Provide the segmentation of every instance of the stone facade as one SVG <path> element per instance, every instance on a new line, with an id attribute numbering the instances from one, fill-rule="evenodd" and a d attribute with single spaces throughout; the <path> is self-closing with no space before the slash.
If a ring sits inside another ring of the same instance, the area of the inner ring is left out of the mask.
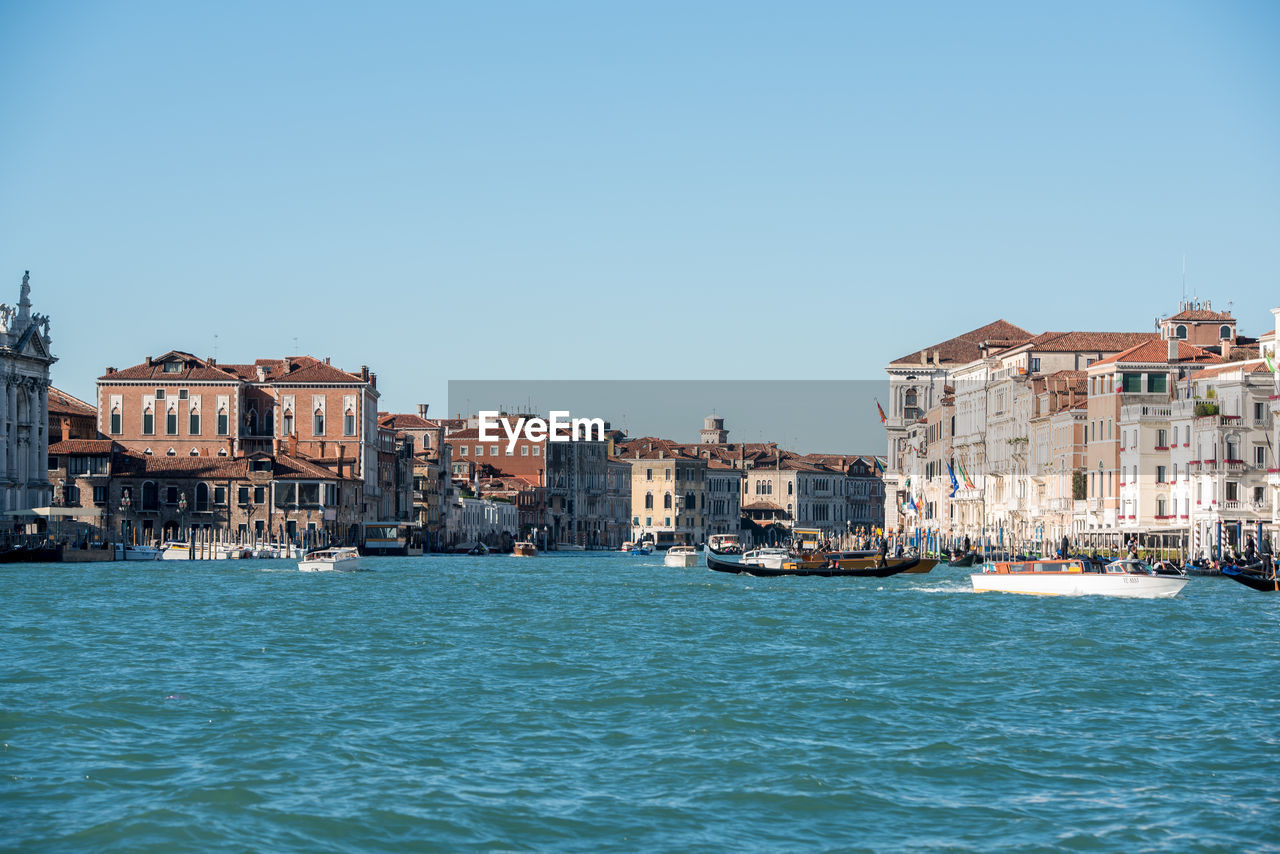
<path id="1" fill-rule="evenodd" d="M 31 312 L 29 273 L 24 273 L 17 308 L 0 303 L 0 403 L 0 511 L 15 512 L 49 505 L 53 493 L 47 474 L 50 368 L 56 359 L 50 353 L 49 317 Z"/>

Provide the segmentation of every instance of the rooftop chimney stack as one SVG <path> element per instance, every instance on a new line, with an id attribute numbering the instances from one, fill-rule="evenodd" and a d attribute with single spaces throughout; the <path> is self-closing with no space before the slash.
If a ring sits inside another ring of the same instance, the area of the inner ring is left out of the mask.
<path id="1" fill-rule="evenodd" d="M 1168 338 L 1168 361 L 1171 363 L 1178 361 L 1179 357 L 1179 340 L 1175 337 Z"/>
<path id="2" fill-rule="evenodd" d="M 421 403 L 418 406 L 418 413 L 420 417 L 425 419 L 427 416 L 429 404 Z"/>

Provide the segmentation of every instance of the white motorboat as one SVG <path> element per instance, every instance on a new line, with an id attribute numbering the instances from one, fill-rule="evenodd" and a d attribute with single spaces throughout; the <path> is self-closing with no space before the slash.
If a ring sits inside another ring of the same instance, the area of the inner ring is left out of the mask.
<path id="1" fill-rule="evenodd" d="M 1179 574 L 1163 573 L 1136 559 L 1117 560 L 1099 569 L 1081 560 L 1001 561 L 984 565 L 984 572 L 971 575 L 974 592 L 1000 592 L 1039 595 L 1062 595 L 1069 596 L 1092 595 L 1132 598 L 1172 598 L 1181 591 L 1189 579 Z"/>
<path id="2" fill-rule="evenodd" d="M 696 566 L 698 561 L 696 550 L 693 546 L 685 545 L 677 545 L 669 548 L 664 555 L 664 565 L 671 567 L 689 567 Z"/>
<path id="3" fill-rule="evenodd" d="M 120 546 L 118 543 L 115 548 L 115 559 L 128 561 L 141 560 L 153 561 L 161 559 L 162 550 L 153 546 L 135 545 Z"/>
<path id="4" fill-rule="evenodd" d="M 310 551 L 298 564 L 299 571 L 355 571 L 359 569 L 359 554 L 355 548 L 347 547 L 336 547 Z"/>
<path id="5" fill-rule="evenodd" d="M 739 562 L 744 565 L 761 567 L 771 569 L 781 569 L 784 562 L 791 559 L 790 553 L 784 548 L 764 547 L 745 552 Z"/>
<path id="6" fill-rule="evenodd" d="M 535 544 L 530 541 L 519 541 L 513 544 L 512 556 L 525 557 L 530 557 L 537 556 L 538 552 Z"/>
<path id="7" fill-rule="evenodd" d="M 707 549 L 717 555 L 722 555 L 741 554 L 743 550 L 738 535 L 734 534 L 711 534 L 707 541 Z"/>
<path id="8" fill-rule="evenodd" d="M 178 541 L 168 541 L 160 548 L 161 554 L 160 560 L 189 560 L 191 557 L 191 551 L 189 543 Z"/>

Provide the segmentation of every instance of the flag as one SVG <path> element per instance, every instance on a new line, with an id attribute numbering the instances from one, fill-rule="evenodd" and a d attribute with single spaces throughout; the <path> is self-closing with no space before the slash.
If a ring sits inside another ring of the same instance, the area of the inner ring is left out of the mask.
<path id="1" fill-rule="evenodd" d="M 877 398 L 876 403 L 876 407 L 878 411 L 880 421 L 882 424 L 886 423 L 886 415 L 882 407 L 879 403 Z"/>
<path id="2" fill-rule="evenodd" d="M 1264 362 L 1269 371 L 1273 373 L 1277 371 L 1275 360 L 1274 352 L 1270 350 L 1264 350 Z"/>
<path id="3" fill-rule="evenodd" d="M 884 467 L 876 457 L 873 457 L 873 467 L 875 474 L 879 476 L 883 476 L 885 472 Z"/>
<path id="4" fill-rule="evenodd" d="M 960 474 L 966 488 L 975 488 L 975 485 L 964 468 L 962 462 L 957 461 L 957 464 L 960 469 Z"/>
<path id="5" fill-rule="evenodd" d="M 947 466 L 951 483 L 951 492 L 949 497 L 954 498 L 955 495 L 959 488 L 959 483 L 956 477 L 952 464 L 948 461 Z"/>

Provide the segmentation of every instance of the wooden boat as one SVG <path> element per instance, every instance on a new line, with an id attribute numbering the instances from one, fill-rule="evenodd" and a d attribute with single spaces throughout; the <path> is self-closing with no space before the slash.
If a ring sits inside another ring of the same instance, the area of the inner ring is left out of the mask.
<path id="1" fill-rule="evenodd" d="M 356 548 L 341 547 L 316 550 L 308 553 L 303 559 L 299 561 L 298 567 L 300 571 L 357 571 L 359 567 L 359 556 Z"/>
<path id="2" fill-rule="evenodd" d="M 907 572 L 919 563 L 919 558 L 890 561 L 884 566 L 844 567 L 798 561 L 784 561 L 779 568 L 727 560 L 707 553 L 707 568 L 721 572 L 749 575 L 755 577 L 813 576 L 822 577 L 866 577 L 881 578 Z"/>
<path id="3" fill-rule="evenodd" d="M 707 541 L 707 549 L 713 553 L 719 555 L 742 554 L 743 550 L 738 535 L 732 534 L 712 534 Z"/>
<path id="4" fill-rule="evenodd" d="M 518 541 L 513 546 L 512 556 L 527 557 L 532 557 L 537 555 L 538 551 L 534 543 L 529 541 Z"/>
<path id="5" fill-rule="evenodd" d="M 982 557 L 974 551 L 969 553 L 955 557 L 946 566 L 953 567 L 972 567 L 982 562 Z"/>
<path id="6" fill-rule="evenodd" d="M 693 546 L 685 545 L 676 545 L 668 549 L 664 556 L 664 565 L 671 567 L 691 567 L 697 565 L 697 556 L 696 551 Z"/>
<path id="7" fill-rule="evenodd" d="M 1082 559 L 1046 560 L 1031 560 L 1022 561 L 999 561 L 987 565 L 985 571 L 970 576 L 974 592 L 998 592 L 1040 595 L 1095 595 L 1130 598 L 1170 598 L 1176 596 L 1189 580 L 1183 575 L 1162 574 L 1136 558 L 1112 561 L 1100 570 Z"/>
<path id="8" fill-rule="evenodd" d="M 1273 577 L 1269 578 L 1261 572 L 1261 564 L 1256 564 L 1259 571 L 1252 571 L 1252 567 L 1246 568 L 1228 565 L 1222 568 L 1221 574 L 1251 589 L 1261 592 L 1280 592 L 1280 579 Z"/>

